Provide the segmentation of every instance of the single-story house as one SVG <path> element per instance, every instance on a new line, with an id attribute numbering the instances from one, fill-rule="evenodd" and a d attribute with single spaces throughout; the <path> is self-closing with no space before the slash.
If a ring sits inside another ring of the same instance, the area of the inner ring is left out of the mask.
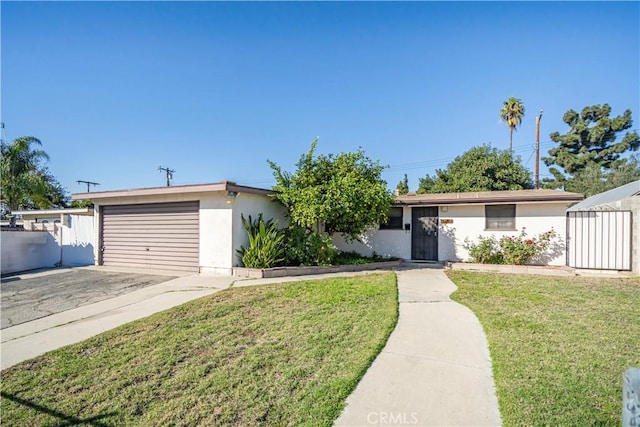
<path id="1" fill-rule="evenodd" d="M 269 196 L 271 190 L 239 185 L 233 182 L 225 181 L 218 183 L 145 188 L 72 194 L 73 200 L 91 200 L 94 204 L 96 219 L 96 240 L 95 265 L 131 267 L 231 274 L 233 267 L 239 265 L 235 251 L 249 242 L 241 221 L 241 215 L 254 217 L 263 212 L 265 219 L 274 218 L 284 225 L 284 209 Z"/>
<path id="2" fill-rule="evenodd" d="M 118 190 L 72 194 L 74 200 L 91 200 L 95 206 L 95 264 L 99 265 L 207 272 L 230 274 L 233 267 L 240 265 L 235 251 L 249 243 L 241 221 L 241 215 L 255 217 L 262 212 L 265 219 L 274 218 L 284 227 L 287 223 L 284 208 L 270 197 L 271 190 L 240 185 L 226 180 L 218 183 Z M 433 194 L 409 194 L 395 198 L 388 222 L 367 232 L 360 242 L 348 242 L 341 236 L 334 236 L 334 242 L 339 250 L 354 250 L 366 255 L 377 254 L 398 257 L 406 260 L 445 261 L 468 260 L 468 255 L 463 246 L 465 239 L 475 239 L 480 235 L 492 234 L 498 237 L 518 233 L 524 226 L 530 236 L 554 229 L 561 238 L 552 256 L 542 262 L 564 266 L 565 256 L 566 208 L 584 197 L 579 194 L 548 190 L 507 191 Z"/>
<path id="3" fill-rule="evenodd" d="M 609 270 L 630 270 L 640 275 L 640 211 L 640 180 L 638 180 L 605 192 L 592 196 L 568 209 L 568 235 L 569 239 L 567 264 L 572 267 L 588 269 Z"/>
<path id="4" fill-rule="evenodd" d="M 516 235 L 525 227 L 527 235 L 532 236 L 554 229 L 559 234 L 559 241 L 552 247 L 550 255 L 538 262 L 550 265 L 565 265 L 566 211 L 568 206 L 584 199 L 582 194 L 543 189 L 532 190 L 421 194 L 410 193 L 396 197 L 390 212 L 388 222 L 362 236 L 362 242 L 349 242 L 338 235 L 334 240 L 338 249 L 346 251 L 353 250 L 366 255 L 376 254 L 397 257 L 407 260 L 440 262 L 469 260 L 469 255 L 464 246 L 465 240 L 477 241 L 478 236 L 494 236 L 498 238 L 507 235 Z"/>

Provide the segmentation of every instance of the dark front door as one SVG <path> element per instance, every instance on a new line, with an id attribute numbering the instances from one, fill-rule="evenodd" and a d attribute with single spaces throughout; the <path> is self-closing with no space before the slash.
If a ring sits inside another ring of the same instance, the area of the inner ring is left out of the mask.
<path id="1" fill-rule="evenodd" d="M 438 207 L 420 207 L 418 208 L 412 208 L 412 259 L 417 260 L 421 260 L 438 261 Z"/>

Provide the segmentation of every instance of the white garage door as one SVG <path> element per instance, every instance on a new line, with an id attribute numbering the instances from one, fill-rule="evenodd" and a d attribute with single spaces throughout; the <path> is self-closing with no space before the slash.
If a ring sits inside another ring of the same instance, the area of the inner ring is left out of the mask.
<path id="1" fill-rule="evenodd" d="M 101 222 L 102 265 L 112 266 L 192 271 L 197 272 L 199 268 L 199 201 L 186 202 L 104 206 L 102 209 Z"/>

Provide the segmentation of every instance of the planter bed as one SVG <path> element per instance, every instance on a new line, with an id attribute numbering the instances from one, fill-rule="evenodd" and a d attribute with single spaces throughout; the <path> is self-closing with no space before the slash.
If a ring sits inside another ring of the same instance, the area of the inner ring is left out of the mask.
<path id="1" fill-rule="evenodd" d="M 449 269 L 454 270 L 468 270 L 520 274 L 548 275 L 553 276 L 576 276 L 576 270 L 573 268 L 565 266 L 548 266 L 526 265 L 513 265 L 491 264 L 470 263 L 456 262 L 447 262 L 445 266 Z"/>
<path id="2" fill-rule="evenodd" d="M 377 262 L 365 264 L 338 265 L 334 266 L 308 266 L 286 267 L 279 267 L 263 269 L 257 269 L 238 267 L 233 267 L 233 276 L 244 278 L 273 278 L 291 276 L 313 275 L 331 273 L 364 271 L 371 270 L 397 268 L 402 264 L 402 260 L 391 261 Z"/>

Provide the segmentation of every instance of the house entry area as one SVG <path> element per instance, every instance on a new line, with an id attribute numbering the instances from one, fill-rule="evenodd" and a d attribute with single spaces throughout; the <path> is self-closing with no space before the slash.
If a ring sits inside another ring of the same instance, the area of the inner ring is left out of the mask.
<path id="1" fill-rule="evenodd" d="M 438 207 L 414 207 L 412 210 L 411 254 L 413 260 L 438 261 Z"/>

